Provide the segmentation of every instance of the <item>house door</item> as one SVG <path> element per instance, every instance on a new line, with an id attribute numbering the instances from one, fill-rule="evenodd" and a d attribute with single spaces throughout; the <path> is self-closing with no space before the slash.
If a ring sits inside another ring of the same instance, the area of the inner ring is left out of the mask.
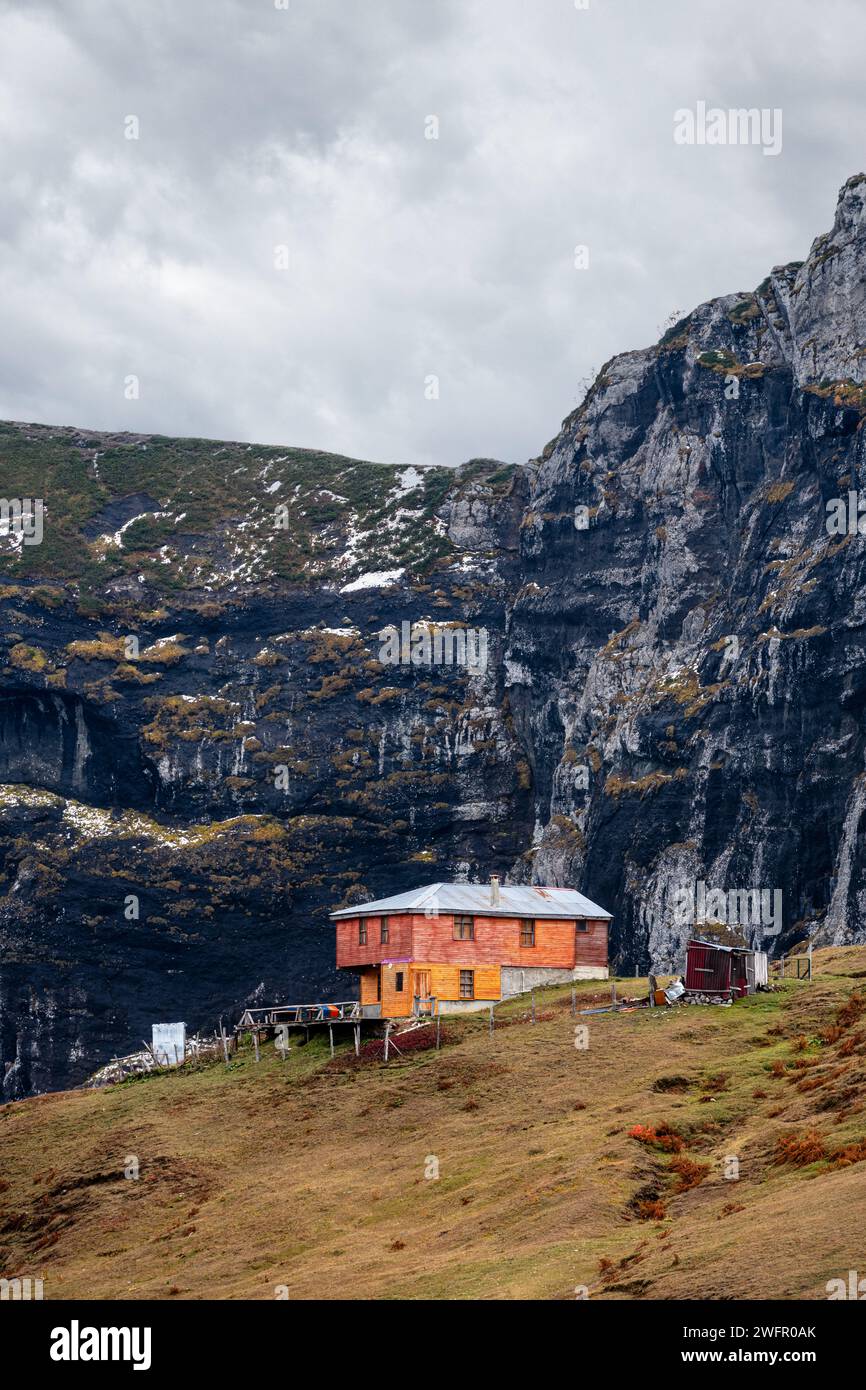
<path id="1" fill-rule="evenodd" d="M 431 972 L 427 970 L 415 970 L 413 974 L 413 1011 L 417 1013 L 431 1013 L 431 1005 L 429 1000 L 431 985 Z"/>

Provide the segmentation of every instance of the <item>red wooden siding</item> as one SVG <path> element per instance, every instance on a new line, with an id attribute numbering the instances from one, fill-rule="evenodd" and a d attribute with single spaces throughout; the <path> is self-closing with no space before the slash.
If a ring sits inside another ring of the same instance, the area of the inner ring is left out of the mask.
<path id="1" fill-rule="evenodd" d="M 380 941 L 381 917 L 367 916 L 367 944 L 359 945 L 359 917 L 337 920 L 336 951 L 336 963 L 338 967 L 372 964 L 385 960 L 408 959 L 412 954 L 412 915 L 388 915 L 389 931 L 389 940 L 387 944 Z"/>
<path id="2" fill-rule="evenodd" d="M 449 915 L 429 919 L 416 914 L 413 927 L 413 954 L 416 959 L 449 962 L 535 966 L 570 968 L 574 963 L 574 926 L 572 921 L 536 920 L 536 944 L 532 947 L 520 947 L 520 919 L 490 916 L 475 916 L 475 940 L 453 940 L 453 917 Z"/>
<path id="3" fill-rule="evenodd" d="M 575 932 L 576 954 L 574 964 L 578 966 L 600 966 L 604 967 L 608 965 L 608 920 L 588 920 L 586 924 L 587 932 Z"/>
<path id="4" fill-rule="evenodd" d="M 535 946 L 520 946 L 521 919 L 490 916 L 475 916 L 475 940 L 454 940 L 452 914 L 429 918 L 419 913 L 389 916 L 389 943 L 380 943 L 380 917 L 367 917 L 367 944 L 360 945 L 358 939 L 359 918 L 340 919 L 337 923 L 336 963 L 338 967 L 360 966 L 385 961 L 407 960 L 461 964 L 467 967 L 486 964 L 571 969 L 576 965 L 607 966 L 608 925 L 605 920 L 586 922 L 586 931 L 576 931 L 574 920 L 536 919 Z"/>

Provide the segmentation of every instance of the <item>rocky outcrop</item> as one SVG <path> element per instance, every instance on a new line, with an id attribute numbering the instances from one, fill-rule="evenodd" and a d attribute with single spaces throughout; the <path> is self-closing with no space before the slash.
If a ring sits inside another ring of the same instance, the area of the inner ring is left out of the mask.
<path id="1" fill-rule="evenodd" d="M 435 879 L 507 873 L 518 880 L 576 886 L 615 914 L 613 946 L 620 970 L 676 967 L 691 926 L 681 911 L 684 893 L 782 890 L 782 915 L 747 923 L 747 935 L 775 951 L 804 938 L 842 943 L 866 938 L 863 878 L 866 668 L 863 536 L 827 530 L 827 506 L 863 484 L 865 177 L 843 188 L 833 228 L 799 265 L 776 268 L 760 287 L 703 304 L 651 348 L 613 359 L 539 459 L 522 469 L 478 459 L 456 471 L 390 468 L 301 451 L 10 425 L 0 427 L 3 495 L 45 499 L 43 544 L 3 542 L 0 629 L 4 661 L 0 685 L 0 1034 L 6 1096 L 78 1082 L 113 1054 L 137 1046 L 152 1022 L 182 1019 L 195 1029 L 259 1000 L 343 997 L 349 986 L 335 978 L 329 908 Z M 488 660 L 481 670 L 426 661 L 424 636 L 484 628 Z M 407 660 L 391 664 L 381 634 L 396 630 Z"/>
<path id="2" fill-rule="evenodd" d="M 617 955 L 622 966 L 676 967 L 689 929 L 677 894 L 692 887 L 782 890 L 784 920 L 749 924 L 747 935 L 775 951 L 807 935 L 821 942 L 861 940 L 866 929 L 862 833 L 866 668 L 864 540 L 860 535 L 828 533 L 827 503 L 862 487 L 864 458 L 862 363 L 866 352 L 864 176 L 843 187 L 832 233 L 815 241 L 806 263 L 776 269 L 756 291 L 715 299 L 676 325 L 656 347 L 614 359 L 540 459 L 524 523 L 520 588 L 509 615 L 509 693 L 519 734 L 531 750 L 537 831 L 522 871 L 529 877 L 576 884 L 614 912 Z"/>

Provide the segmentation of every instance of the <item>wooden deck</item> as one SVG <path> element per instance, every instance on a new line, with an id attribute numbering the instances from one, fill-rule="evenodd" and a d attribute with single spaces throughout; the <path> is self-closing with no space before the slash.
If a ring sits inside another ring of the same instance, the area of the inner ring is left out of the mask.
<path id="1" fill-rule="evenodd" d="M 293 1004 L 246 1010 L 236 1026 L 235 1032 L 251 1030 L 275 1028 L 282 1025 L 307 1027 L 318 1024 L 358 1023 L 370 1019 L 370 1015 L 364 1013 L 360 1000 L 335 1003 Z"/>
<path id="2" fill-rule="evenodd" d="M 236 1051 L 243 1032 L 252 1034 L 257 1062 L 259 1058 L 259 1040 L 261 1034 L 274 1035 L 278 1052 L 285 1058 L 290 1050 L 290 1028 L 302 1029 L 308 1042 L 312 1028 L 328 1028 L 331 1056 L 334 1057 L 334 1026 L 349 1025 L 353 1030 L 355 1055 L 360 1056 L 362 1023 L 382 1024 L 380 1014 L 371 1015 L 359 1000 L 330 1003 L 297 1004 L 273 1006 L 246 1010 L 234 1029 L 234 1046 Z M 228 1052 L 224 1034 L 223 1043 L 225 1057 L 228 1062 Z M 387 1028 L 386 1024 L 386 1056 L 387 1052 Z"/>

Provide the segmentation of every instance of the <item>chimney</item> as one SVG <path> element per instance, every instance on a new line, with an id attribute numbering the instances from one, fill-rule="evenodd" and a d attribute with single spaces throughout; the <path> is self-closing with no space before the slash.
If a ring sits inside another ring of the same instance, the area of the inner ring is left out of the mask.
<path id="1" fill-rule="evenodd" d="M 498 874 L 491 875 L 490 886 L 490 906 L 497 907 L 500 903 L 500 880 Z"/>

